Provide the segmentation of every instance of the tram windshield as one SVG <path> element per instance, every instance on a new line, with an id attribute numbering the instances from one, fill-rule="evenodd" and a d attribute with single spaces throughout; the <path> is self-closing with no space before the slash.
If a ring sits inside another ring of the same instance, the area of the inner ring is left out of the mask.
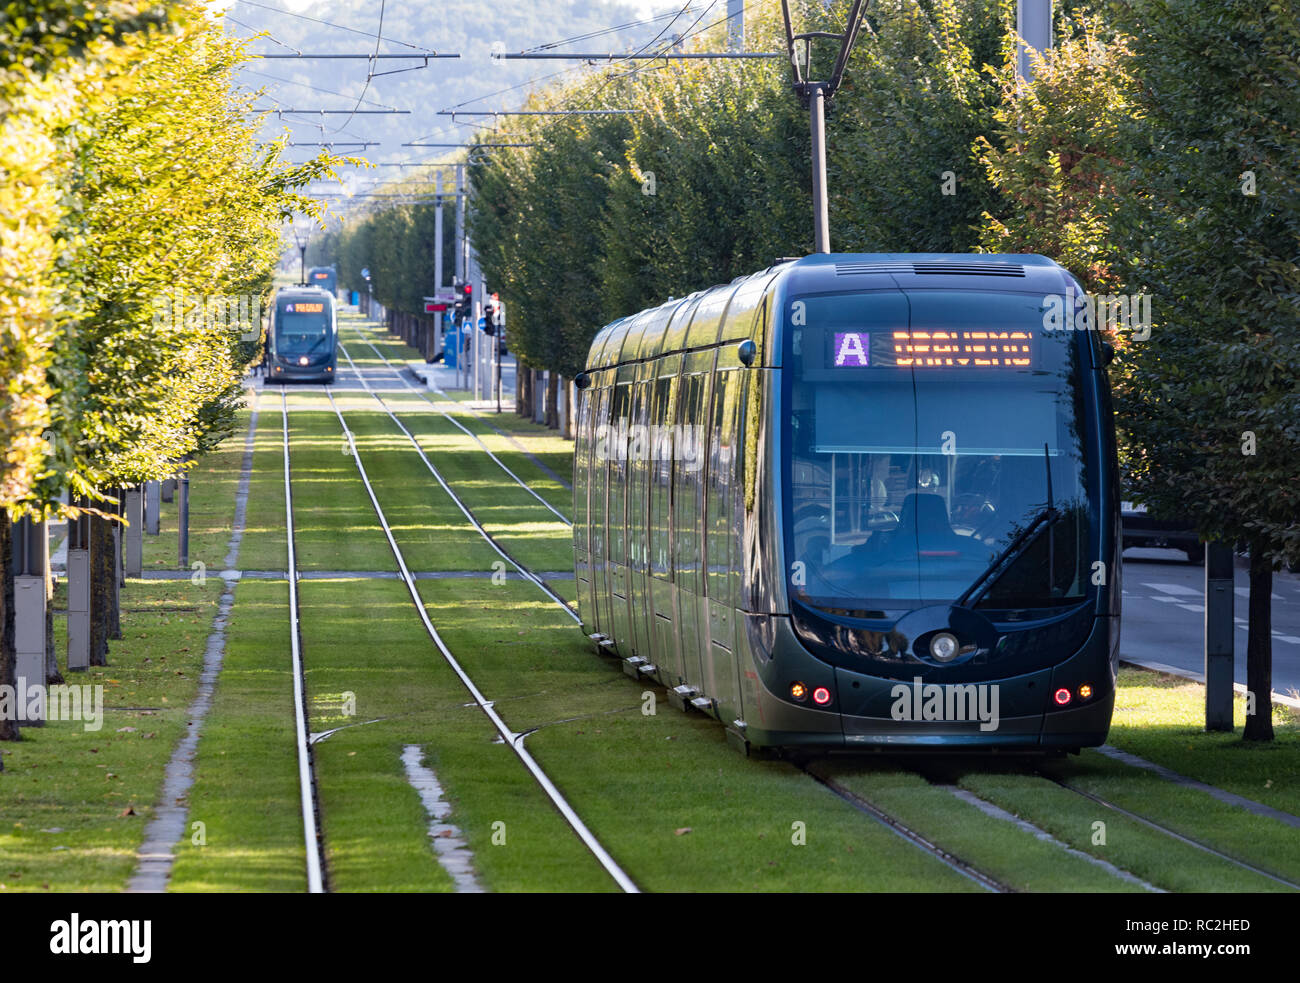
<path id="1" fill-rule="evenodd" d="M 787 350 L 789 373 L 787 540 L 790 595 L 809 606 L 846 617 L 877 618 L 932 604 L 959 603 L 987 610 L 1056 608 L 1081 602 L 1089 590 L 1089 474 L 1081 436 L 1082 392 L 1072 332 L 1044 332 L 1041 297 L 953 290 L 814 295 L 792 301 Z"/>
<path id="2" fill-rule="evenodd" d="M 332 352 L 334 341 L 331 328 L 332 314 L 328 300 L 310 301 L 281 301 L 276 312 L 276 352 L 283 357 L 314 356 L 327 356 Z"/>

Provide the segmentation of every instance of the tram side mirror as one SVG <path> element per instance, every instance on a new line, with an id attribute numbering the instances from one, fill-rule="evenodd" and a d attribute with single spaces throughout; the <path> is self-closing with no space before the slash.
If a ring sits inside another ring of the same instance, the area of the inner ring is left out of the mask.
<path id="1" fill-rule="evenodd" d="M 1114 360 L 1116 352 L 1114 345 L 1109 342 L 1102 342 L 1101 348 L 1102 354 L 1102 366 L 1109 366 Z"/>
<path id="2" fill-rule="evenodd" d="M 756 346 L 753 340 L 748 339 L 740 343 L 738 350 L 738 357 L 742 364 L 748 367 L 752 365 L 755 359 L 757 352 Z"/>
<path id="3" fill-rule="evenodd" d="M 575 387 L 579 390 L 585 390 L 591 385 L 591 377 L 587 372 L 583 371 L 575 376 L 573 380 Z"/>

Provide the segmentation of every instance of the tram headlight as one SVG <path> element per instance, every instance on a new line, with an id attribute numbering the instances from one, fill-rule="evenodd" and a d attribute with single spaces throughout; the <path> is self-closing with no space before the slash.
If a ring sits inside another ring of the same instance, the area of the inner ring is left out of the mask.
<path id="1" fill-rule="evenodd" d="M 808 688 L 801 682 L 796 682 L 791 685 L 790 690 L 791 698 L 799 702 L 805 702 L 808 696 Z"/>
<path id="2" fill-rule="evenodd" d="M 948 662 L 957 656 L 960 650 L 958 639 L 952 634 L 948 632 L 938 632 L 932 639 L 929 646 L 932 657 L 941 662 Z"/>
<path id="3" fill-rule="evenodd" d="M 299 366 L 307 366 L 309 363 L 308 356 L 304 355 L 299 357 Z"/>

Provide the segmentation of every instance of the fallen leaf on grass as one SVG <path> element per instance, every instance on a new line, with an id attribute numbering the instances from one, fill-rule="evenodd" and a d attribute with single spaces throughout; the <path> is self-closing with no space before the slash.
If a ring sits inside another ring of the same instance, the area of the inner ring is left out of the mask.
<path id="1" fill-rule="evenodd" d="M 688 834 L 692 832 L 692 828 L 688 827 L 682 827 L 675 830 L 675 835 L 680 836 Z"/>
<path id="2" fill-rule="evenodd" d="M 131 733 L 136 732 L 137 728 L 127 726 L 117 729 L 117 733 Z"/>
<path id="3" fill-rule="evenodd" d="M 119 814 L 119 818 L 138 815 L 133 808 L 134 807 L 128 806 Z"/>

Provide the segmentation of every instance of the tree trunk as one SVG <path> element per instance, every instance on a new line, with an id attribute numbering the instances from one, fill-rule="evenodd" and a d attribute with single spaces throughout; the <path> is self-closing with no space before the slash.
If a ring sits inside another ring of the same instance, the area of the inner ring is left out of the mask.
<path id="1" fill-rule="evenodd" d="M 532 389 L 531 384 L 531 370 L 522 364 L 516 363 L 516 414 L 522 417 L 527 417 L 531 416 Z"/>
<path id="2" fill-rule="evenodd" d="M 89 662 L 91 666 L 106 666 L 107 662 L 110 621 L 109 613 L 115 591 L 116 561 L 111 520 L 91 515 L 89 522 L 91 543 L 91 601 L 90 624 L 91 629 Z"/>
<path id="3" fill-rule="evenodd" d="M 12 528 L 8 510 L 0 508 L 0 660 L 0 685 L 8 688 L 3 692 L 14 693 L 17 681 L 16 670 L 16 647 L 14 611 L 15 595 L 14 573 L 12 559 Z M 16 741 L 20 739 L 15 702 L 13 703 L 15 714 L 0 714 L 0 740 Z"/>
<path id="4" fill-rule="evenodd" d="M 547 372 L 547 388 L 545 402 L 545 425 L 551 429 L 557 429 L 559 425 L 558 416 L 558 373 L 552 370 Z"/>
<path id="5" fill-rule="evenodd" d="M 1247 667 L 1247 692 L 1254 695 L 1254 713 L 1247 715 L 1243 738 L 1252 741 L 1272 741 L 1274 737 L 1272 720 L 1271 685 L 1271 594 L 1273 578 L 1272 561 L 1267 558 L 1263 541 L 1256 541 L 1251 544 L 1249 576 Z"/>

